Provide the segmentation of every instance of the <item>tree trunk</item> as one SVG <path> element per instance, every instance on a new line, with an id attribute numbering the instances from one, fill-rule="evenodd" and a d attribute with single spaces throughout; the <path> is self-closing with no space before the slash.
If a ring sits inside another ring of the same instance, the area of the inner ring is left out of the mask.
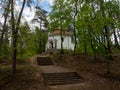
<path id="1" fill-rule="evenodd" d="M 74 50 L 74 55 L 76 52 L 77 42 L 76 37 L 77 39 L 76 32 L 76 25 L 75 21 L 76 22 L 77 10 L 77 4 L 78 0 L 76 0 L 75 5 L 75 10 L 74 21 L 74 39 L 75 43 Z"/>
<path id="2" fill-rule="evenodd" d="M 16 48 L 15 41 L 15 25 L 14 12 L 14 0 L 11 0 L 11 13 L 12 27 L 12 46 L 13 44 L 12 49 L 13 49 L 12 58 L 13 59 L 12 66 L 12 75 L 15 73 L 16 69 L 16 50 L 15 46 Z"/>
<path id="3" fill-rule="evenodd" d="M 63 41 L 64 39 L 62 33 L 63 35 L 62 29 L 62 25 L 60 21 L 60 29 L 61 41 L 61 52 L 59 53 L 63 54 Z"/>
<path id="4" fill-rule="evenodd" d="M 8 50 L 9 45 L 9 41 L 8 32 L 5 33 L 5 37 L 4 44 L 5 42 L 4 49 L 5 53 L 4 54 L 4 58 L 6 58 L 7 60 L 9 53 L 9 48 Z M 9 27 L 5 28 L 8 29 L 8 28 Z"/>
<path id="5" fill-rule="evenodd" d="M 97 59 L 96 56 L 96 51 L 95 47 L 96 49 L 95 45 L 95 41 L 93 36 L 92 35 L 92 31 L 91 33 L 92 29 L 90 25 L 88 26 L 89 28 L 90 37 L 89 35 L 90 39 L 90 43 L 94 56 L 95 61 Z M 93 38 L 92 39 L 92 37 L 93 37 Z"/>
<path id="6" fill-rule="evenodd" d="M 91 42 L 91 47 L 94 55 L 94 59 L 97 60 L 96 56 L 96 52 L 94 46 L 93 42 L 92 44 L 92 39 L 91 41 L 90 44 Z"/>
<path id="7" fill-rule="evenodd" d="M 114 38 L 115 43 L 115 47 L 119 49 L 120 47 L 119 48 L 119 43 L 117 38 L 115 30 L 113 30 Z"/>
<path id="8" fill-rule="evenodd" d="M 110 73 L 110 60 L 112 60 L 112 56 L 111 53 L 112 55 L 111 45 L 110 34 L 109 36 L 110 33 L 108 29 L 107 25 L 104 25 L 104 30 L 105 30 L 104 34 L 105 32 L 106 45 L 107 49 L 106 47 L 107 53 L 106 51 L 107 63 L 106 67 L 107 65 L 107 73 Z M 106 16 L 105 12 L 106 12 L 104 8 L 103 9 L 105 1 L 104 0 L 100 0 L 100 8 L 102 16 L 105 18 Z"/>
<path id="9" fill-rule="evenodd" d="M 6 24 L 8 16 L 10 5 L 10 0 L 8 0 L 7 8 L 5 10 L 4 19 L 5 17 L 4 22 L 2 32 L 0 39 L 0 60 L 1 58 L 1 52 L 3 40 L 3 37 L 5 33 L 7 28 L 6 29 L 7 25 Z"/>
<path id="10" fill-rule="evenodd" d="M 112 55 L 111 44 L 111 43 L 109 35 L 108 27 L 106 26 L 104 26 L 106 39 L 107 43 L 107 72 L 109 75 L 110 71 L 110 60 L 112 60 L 113 59 L 111 53 Z"/>
<path id="11" fill-rule="evenodd" d="M 86 56 L 87 52 L 87 49 L 86 40 L 84 43 L 84 53 Z"/>
<path id="12" fill-rule="evenodd" d="M 75 41 L 74 50 L 74 55 L 76 52 L 76 45 L 77 47 L 76 35 L 75 23 L 74 21 L 74 43 Z"/>
<path id="13" fill-rule="evenodd" d="M 11 5 L 11 12 L 12 26 L 12 30 L 13 44 L 13 53 L 12 57 L 13 61 L 12 70 L 12 75 L 16 73 L 16 64 L 17 50 L 17 41 L 18 31 L 19 27 L 22 14 L 25 4 L 26 0 L 23 0 L 23 2 L 21 10 L 19 14 L 19 16 L 16 24 L 16 28 L 15 29 L 15 24 L 14 20 L 15 22 L 14 13 L 14 0 L 12 0 Z"/>
<path id="14" fill-rule="evenodd" d="M 118 38 L 120 41 L 120 29 L 117 30 Z"/>
<path id="15" fill-rule="evenodd" d="M 105 31 L 105 35 L 107 43 L 107 47 L 108 55 L 108 59 L 111 60 L 112 58 L 111 54 L 112 54 L 111 46 L 111 42 L 109 34 L 108 27 L 106 26 L 104 26 Z"/>

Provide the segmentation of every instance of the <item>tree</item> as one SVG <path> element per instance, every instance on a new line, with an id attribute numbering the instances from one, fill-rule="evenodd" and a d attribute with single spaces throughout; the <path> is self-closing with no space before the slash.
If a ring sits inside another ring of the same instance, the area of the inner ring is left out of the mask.
<path id="1" fill-rule="evenodd" d="M 47 13 L 48 12 L 42 9 L 38 6 L 36 6 L 36 12 L 34 17 L 32 21 L 33 22 L 39 24 L 39 28 L 38 25 L 35 29 L 35 33 L 36 37 L 35 41 L 37 42 L 36 45 L 36 49 L 37 53 L 43 53 L 41 52 L 45 51 L 45 47 L 47 40 L 47 33 L 48 25 L 47 14 L 46 16 Z"/>
<path id="2" fill-rule="evenodd" d="M 18 39 L 17 35 L 18 37 L 18 32 L 21 18 L 23 11 L 23 10 L 25 6 L 26 0 L 23 0 L 22 6 L 17 20 L 16 19 L 16 23 L 15 24 L 14 10 L 14 0 L 11 0 L 11 14 L 12 28 L 12 39 L 13 51 L 12 60 L 13 58 L 12 72 L 13 75 L 16 71 L 16 62 L 17 48 L 17 37 Z"/>
<path id="3" fill-rule="evenodd" d="M 38 30 L 40 29 L 36 27 L 35 32 L 35 41 L 34 39 L 35 43 L 36 51 L 37 53 L 41 53 L 45 51 L 46 47 L 45 47 L 47 42 L 47 38 L 48 32 L 47 30 Z"/>
<path id="4" fill-rule="evenodd" d="M 75 39 L 78 43 L 78 45 L 75 44 L 75 48 L 77 46 L 78 49 L 82 49 L 78 51 L 82 51 L 86 54 L 89 53 L 94 54 L 95 60 L 97 54 L 102 55 L 106 57 L 108 63 L 107 65 L 108 71 L 107 69 L 108 74 L 110 72 L 109 67 L 109 63 L 112 58 L 112 53 L 113 41 L 112 43 L 111 38 L 114 34 L 114 39 L 116 46 L 119 46 L 118 40 L 119 36 L 119 32 L 117 33 L 116 33 L 118 28 L 119 30 L 119 18 L 120 20 L 119 13 L 120 5 L 118 0 L 70 0 L 62 1 L 64 0 L 58 1 L 60 0 L 55 0 L 53 7 L 53 10 L 50 15 L 51 21 L 51 27 L 54 28 L 59 26 L 61 31 L 62 32 L 63 26 L 72 25 L 74 30 L 74 35 Z M 69 21 L 69 25 L 65 23 Z M 61 34 L 61 42 L 62 40 L 62 33 Z M 61 43 L 61 48 L 62 46 L 62 41 Z M 68 9 L 69 7 L 69 11 Z M 78 3 L 80 4 L 77 4 Z M 67 13 L 64 13 L 65 12 Z M 69 17 L 71 18 L 68 18 Z"/>
<path id="5" fill-rule="evenodd" d="M 107 69 L 108 67 L 107 71 L 108 73 L 110 72 L 109 67 L 109 63 L 112 58 L 111 53 L 112 55 L 112 49 L 111 51 L 112 45 L 111 39 L 112 33 L 110 33 L 114 30 L 111 28 L 115 25 L 113 24 L 118 25 L 115 23 L 119 21 L 114 18 L 118 14 L 114 11 L 119 11 L 119 8 L 115 8 L 117 6 L 118 6 L 117 2 L 115 0 L 109 1 L 100 0 L 100 1 L 95 0 L 95 1 L 90 0 L 90 1 L 85 0 L 81 8 L 80 9 L 80 14 L 77 16 L 79 16 L 77 20 L 78 20 L 78 26 L 77 25 L 78 29 L 78 32 L 82 34 L 81 29 L 85 29 L 83 30 L 86 31 L 83 35 L 87 34 L 87 40 L 88 40 L 90 41 L 87 41 L 88 43 L 92 43 L 90 44 L 93 51 L 95 55 L 97 49 L 97 51 L 101 51 L 102 50 L 97 48 L 100 47 L 104 47 L 104 49 L 105 53 L 103 55 L 107 57 L 108 60 L 106 61 L 108 62 L 107 65 Z M 93 40 L 95 44 L 96 42 L 96 44 L 93 45 Z M 113 14 L 109 13 L 111 12 L 115 13 Z M 86 44 L 86 41 L 86 40 L 82 41 L 85 42 Z M 80 38 L 81 38 L 80 34 L 79 37 Z M 79 21 L 81 21 L 83 22 L 79 22 Z M 88 39 L 91 38 L 91 40 Z M 94 46 L 95 48 L 92 47 Z M 85 44 L 84 46 L 86 46 Z M 115 4 L 115 7 L 114 6 Z"/>
<path id="6" fill-rule="evenodd" d="M 61 53 L 63 53 L 63 38 L 64 40 L 63 36 L 65 32 L 66 28 L 68 28 L 70 25 L 72 21 L 71 20 L 72 16 L 71 15 L 71 9 L 69 9 L 73 7 L 70 6 L 70 2 L 69 2 L 62 0 L 55 0 L 54 5 L 52 7 L 53 9 L 51 13 L 50 14 L 50 26 L 51 30 L 55 30 L 53 29 L 58 28 L 60 29 L 61 45 Z"/>
<path id="7" fill-rule="evenodd" d="M 8 15 L 10 10 L 9 8 L 10 8 L 10 0 L 9 1 L 5 1 L 3 7 L 4 8 L 4 13 L 3 16 L 4 16 L 4 23 L 3 23 L 2 32 L 0 36 L 0 59 L 1 59 L 1 48 L 2 48 L 2 44 L 3 44 L 3 37 L 6 31 L 7 31 L 7 24 L 6 23 L 7 23 L 7 18 L 8 18 Z M 7 5 L 6 4 L 7 4 Z M 5 5 L 6 5 L 6 6 Z"/>
<path id="8" fill-rule="evenodd" d="M 18 52 L 17 52 L 20 57 L 28 57 L 26 56 L 25 56 L 25 52 L 27 52 L 27 48 L 29 51 L 30 49 L 31 48 L 28 49 L 28 48 L 30 37 L 29 36 L 31 35 L 29 35 L 31 32 L 30 28 L 27 22 L 25 22 L 21 24 L 19 28 L 18 37 L 18 41 L 17 48 Z M 31 42 L 33 42 L 32 39 Z"/>
<path id="9" fill-rule="evenodd" d="M 42 9 L 38 6 L 36 6 L 36 10 L 35 15 L 32 21 L 34 23 L 40 24 L 39 27 L 40 30 L 46 30 L 48 27 L 47 14 L 46 16 L 47 13 L 48 12 Z"/>

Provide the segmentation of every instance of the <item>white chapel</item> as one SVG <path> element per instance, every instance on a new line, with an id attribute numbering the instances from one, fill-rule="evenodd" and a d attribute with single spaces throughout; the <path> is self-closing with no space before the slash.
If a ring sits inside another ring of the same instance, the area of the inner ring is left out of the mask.
<path id="1" fill-rule="evenodd" d="M 61 42 L 60 29 L 55 29 L 55 30 L 48 34 L 48 40 L 46 44 L 46 50 L 53 49 L 61 49 Z M 63 49 L 75 50 L 74 49 L 74 44 L 75 46 L 74 42 L 74 39 L 72 34 L 71 31 L 66 30 L 62 36 L 63 36 Z"/>

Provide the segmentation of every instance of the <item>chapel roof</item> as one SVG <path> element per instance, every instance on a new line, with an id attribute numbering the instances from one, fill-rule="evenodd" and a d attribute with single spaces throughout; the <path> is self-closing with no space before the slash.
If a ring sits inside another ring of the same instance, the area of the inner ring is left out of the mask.
<path id="1" fill-rule="evenodd" d="M 52 34 L 50 35 L 60 35 L 60 29 L 56 28 L 58 29 L 56 29 L 50 33 Z M 71 32 L 67 30 L 66 29 L 63 33 L 63 35 L 71 35 Z"/>

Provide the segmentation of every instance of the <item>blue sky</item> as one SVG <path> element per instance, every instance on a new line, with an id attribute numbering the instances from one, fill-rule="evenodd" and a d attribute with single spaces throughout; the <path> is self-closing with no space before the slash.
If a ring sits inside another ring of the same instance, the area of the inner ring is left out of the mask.
<path id="1" fill-rule="evenodd" d="M 25 20 L 27 20 L 30 24 L 32 28 L 35 24 L 36 27 L 37 24 L 36 24 L 31 23 L 31 21 L 34 17 L 36 9 L 35 10 L 34 6 L 31 6 L 31 10 L 29 7 L 25 7 L 23 13 L 23 14 L 25 18 Z M 40 0 L 41 2 L 35 4 L 38 4 L 41 8 L 45 10 L 49 13 L 50 13 L 52 9 L 51 8 L 52 3 L 53 5 L 53 0 Z M 19 9 L 19 4 L 18 7 Z"/>
<path id="2" fill-rule="evenodd" d="M 52 8 L 51 10 L 51 5 L 50 0 L 43 0 L 40 4 L 41 8 L 42 8 L 48 12 L 51 12 Z"/>
<path id="3" fill-rule="evenodd" d="M 31 10 L 30 8 L 26 6 L 24 9 L 23 14 L 25 18 L 27 21 L 31 21 L 34 17 L 35 13 L 35 9 L 34 6 L 31 6 Z M 51 8 L 52 3 L 53 5 L 53 0 L 38 0 L 41 2 L 36 2 L 36 4 L 38 4 L 41 8 L 45 10 L 49 13 L 50 13 L 52 9 Z M 21 3 L 22 0 L 18 1 L 16 1 L 17 5 L 16 4 L 16 9 L 18 12 L 21 7 L 22 1 Z"/>
<path id="4" fill-rule="evenodd" d="M 29 7 L 25 6 L 23 13 L 24 18 L 25 19 L 21 21 L 24 21 L 25 20 L 29 22 L 30 23 L 32 19 L 33 19 L 35 14 L 35 10 L 34 6 L 31 6 L 31 10 Z M 52 9 L 51 8 L 52 3 L 53 5 L 53 0 L 38 0 L 40 1 L 39 4 L 41 7 L 41 8 L 45 10 L 49 13 L 50 13 Z M 21 8 L 22 2 L 24 0 L 14 0 L 16 1 L 15 10 L 19 13 Z M 0 18 L 0 21 L 2 22 L 5 20 L 2 18 Z M 2 14 L 0 14 L 0 17 L 2 17 Z M 1 10 L 1 5 L 0 8 Z"/>

